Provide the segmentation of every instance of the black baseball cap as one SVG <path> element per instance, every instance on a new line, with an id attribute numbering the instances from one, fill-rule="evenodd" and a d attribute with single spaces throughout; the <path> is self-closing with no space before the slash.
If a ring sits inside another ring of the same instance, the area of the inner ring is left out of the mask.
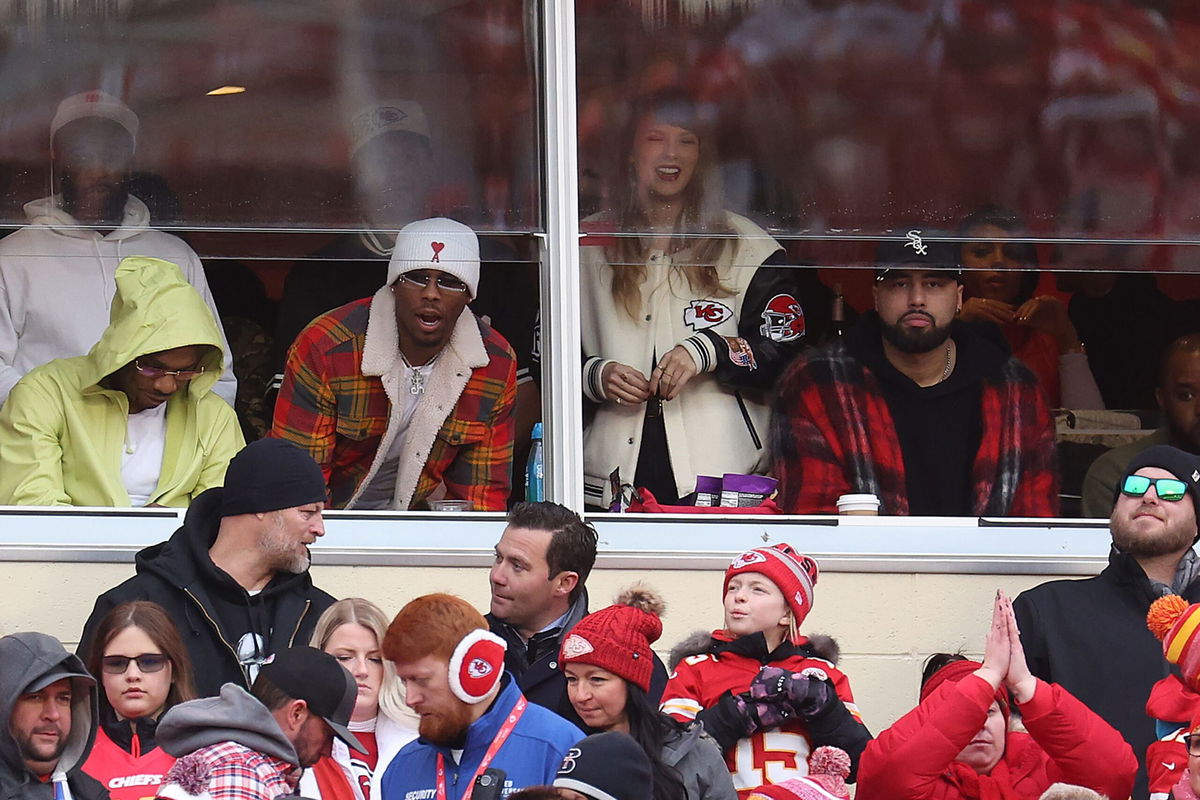
<path id="1" fill-rule="evenodd" d="M 366 750 L 347 726 L 353 712 L 357 697 L 357 684 L 354 678 L 332 655 L 308 646 L 297 646 L 274 653 L 260 669 L 259 677 L 268 680 L 291 698 L 304 700 L 312 712 L 323 719 L 340 739 L 359 753 L 366 754 Z"/>
<path id="2" fill-rule="evenodd" d="M 951 271 L 955 280 L 961 283 L 962 275 L 958 243 L 944 240 L 945 234 L 932 230 L 926 231 L 916 228 L 909 228 L 903 234 L 903 238 L 892 238 L 881 241 L 877 246 L 875 257 L 876 268 L 875 281 L 880 283 L 893 269 L 940 270 Z"/>

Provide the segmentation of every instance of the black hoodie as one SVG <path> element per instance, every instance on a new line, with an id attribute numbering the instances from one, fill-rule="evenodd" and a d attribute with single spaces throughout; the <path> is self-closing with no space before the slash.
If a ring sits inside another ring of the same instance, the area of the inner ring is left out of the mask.
<path id="1" fill-rule="evenodd" d="M 117 605 L 134 600 L 150 600 L 162 606 L 179 629 L 192 662 L 195 687 L 199 696 L 215 696 L 226 681 L 248 688 L 265 656 L 296 644 L 307 644 L 318 617 L 335 599 L 313 586 L 309 573 L 277 573 L 262 591 L 252 596 L 212 562 L 208 554 L 220 524 L 221 487 L 202 492 L 189 507 L 183 524 L 167 541 L 141 550 L 136 557 L 136 576 L 99 596 L 82 634 L 78 652 L 85 655 L 102 617 Z"/>
<path id="2" fill-rule="evenodd" d="M 18 698 L 39 679 L 44 681 L 51 673 L 83 675 L 88 674 L 79 658 L 68 653 L 58 640 L 46 634 L 28 632 L 9 635 L 0 639 L 0 716 L 5 729 L 0 736 L 0 797 L 4 800 L 52 800 L 56 789 L 50 781 L 42 781 L 26 768 L 17 742 L 9 731 L 9 721 Z M 78 678 L 73 680 L 71 724 L 65 745 L 54 771 L 66 773 L 68 787 L 75 800 L 108 800 L 108 793 L 101 784 L 80 770 L 94 743 L 98 691 L 95 683 Z"/>

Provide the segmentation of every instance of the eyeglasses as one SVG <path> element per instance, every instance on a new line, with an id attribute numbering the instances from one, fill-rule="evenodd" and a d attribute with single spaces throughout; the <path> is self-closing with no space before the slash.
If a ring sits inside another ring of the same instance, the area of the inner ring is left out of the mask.
<path id="1" fill-rule="evenodd" d="M 1173 502 L 1181 500 L 1187 493 L 1187 486 L 1183 481 L 1172 478 L 1161 478 L 1153 479 L 1138 475 L 1130 475 L 1125 477 L 1121 486 L 1121 492 L 1132 497 L 1143 497 L 1153 483 L 1158 499 Z"/>
<path id="2" fill-rule="evenodd" d="M 152 673 L 160 671 L 169 663 L 169 658 L 162 654 L 144 654 L 134 657 L 113 655 L 101 657 L 102 671 L 107 674 L 120 675 L 127 671 L 130 662 L 136 662 L 139 671 L 145 673 Z"/>
<path id="3" fill-rule="evenodd" d="M 165 370 L 160 368 L 148 366 L 142 366 L 138 360 L 134 360 L 134 365 L 135 371 L 139 374 L 145 377 L 157 380 L 166 376 L 173 376 L 177 381 L 184 382 L 189 381 L 202 374 L 206 370 L 201 364 L 192 369 L 178 370 Z"/>
<path id="4" fill-rule="evenodd" d="M 1188 752 L 1189 756 L 1200 756 L 1200 734 L 1191 734 L 1183 736 L 1183 739 Z"/>
<path id="5" fill-rule="evenodd" d="M 424 289 L 429 286 L 430 280 L 434 280 L 438 289 L 450 292 L 459 293 L 467 292 L 468 287 L 464 282 L 448 274 L 442 274 L 435 277 L 431 273 L 415 272 L 408 272 L 399 276 L 399 280 L 404 284 L 410 287 Z"/>

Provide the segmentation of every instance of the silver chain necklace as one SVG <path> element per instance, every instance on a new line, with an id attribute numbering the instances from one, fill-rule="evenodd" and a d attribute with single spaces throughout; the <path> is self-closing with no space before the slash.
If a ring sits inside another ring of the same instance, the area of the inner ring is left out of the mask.
<path id="1" fill-rule="evenodd" d="M 945 366 L 939 382 L 945 381 L 950 374 L 952 365 L 952 342 L 948 339 L 946 347 L 946 357 Z"/>

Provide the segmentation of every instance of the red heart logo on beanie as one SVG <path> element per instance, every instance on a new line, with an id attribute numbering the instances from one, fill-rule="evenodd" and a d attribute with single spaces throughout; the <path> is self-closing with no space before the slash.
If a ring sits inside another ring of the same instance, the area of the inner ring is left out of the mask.
<path id="1" fill-rule="evenodd" d="M 433 251 L 433 256 L 430 263 L 440 263 L 440 257 L 439 259 L 440 252 L 445 248 L 445 243 L 441 242 L 431 242 L 431 247 Z"/>

